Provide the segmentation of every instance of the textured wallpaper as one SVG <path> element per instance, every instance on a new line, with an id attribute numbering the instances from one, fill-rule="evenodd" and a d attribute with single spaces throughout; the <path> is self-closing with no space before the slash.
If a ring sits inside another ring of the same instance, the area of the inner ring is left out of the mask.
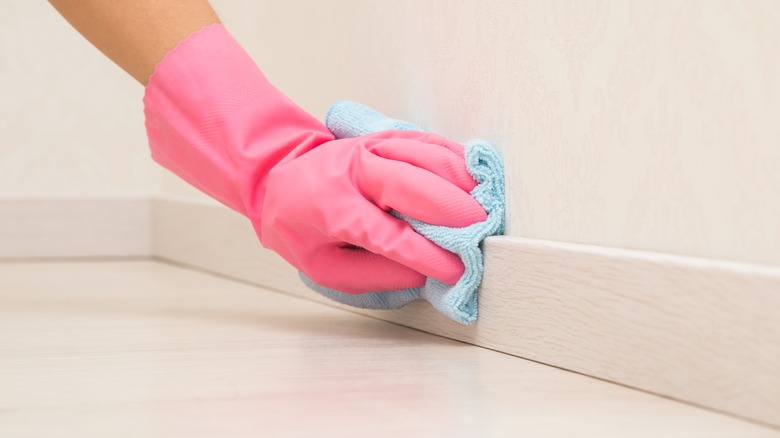
<path id="1" fill-rule="evenodd" d="M 508 167 L 509 235 L 775 264 L 780 260 L 780 1 L 673 1 L 365 0 L 291 1 L 213 0 L 225 22 L 275 84 L 320 118 L 335 99 L 352 98 L 456 140 L 483 136 L 501 148 Z M 82 43 L 42 2 L 13 2 L 0 13 L 0 69 L 3 106 L 0 115 L 0 188 L 3 192 L 60 194 L 99 191 L 155 190 L 143 138 L 139 87 Z M 161 191 L 170 194 L 197 194 L 166 174 Z"/>
<path id="2" fill-rule="evenodd" d="M 503 151 L 508 169 L 509 235 L 776 264 L 780 261 L 780 1 L 629 1 L 407 0 L 291 1 L 274 7 L 226 0 L 215 3 L 225 20 L 270 77 L 283 90 L 320 117 L 333 100 L 349 97 L 457 140 L 481 137 L 494 141 Z"/>
<path id="3" fill-rule="evenodd" d="M 152 166 L 144 134 L 141 99 L 143 88 L 103 56 L 66 23 L 46 1 L 4 1 L 0 7 L 0 144 L 0 196 L 31 197 L 147 195 L 158 186 L 159 174 Z"/>

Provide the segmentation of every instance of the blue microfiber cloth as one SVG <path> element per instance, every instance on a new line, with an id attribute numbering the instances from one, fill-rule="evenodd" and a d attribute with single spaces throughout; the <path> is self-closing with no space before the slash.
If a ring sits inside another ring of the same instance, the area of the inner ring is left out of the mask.
<path id="1" fill-rule="evenodd" d="M 502 234 L 505 225 L 504 169 L 502 159 L 489 143 L 481 140 L 472 140 L 465 145 L 465 159 L 468 170 L 478 184 L 470 194 L 483 206 L 488 214 L 487 220 L 464 228 L 453 228 L 428 224 L 394 212 L 392 214 L 410 223 L 414 230 L 440 246 L 460 256 L 465 266 L 464 274 L 456 284 L 451 286 L 429 277 L 423 287 L 385 292 L 371 292 L 360 294 L 350 294 L 320 286 L 301 273 L 301 277 L 306 285 L 330 299 L 355 307 L 371 309 L 397 309 L 414 300 L 426 299 L 441 313 L 462 324 L 471 324 L 477 320 L 477 291 L 483 276 L 483 256 L 478 244 L 488 236 Z M 422 131 L 422 129 L 411 123 L 387 117 L 361 104 L 344 100 L 336 103 L 331 107 L 326 118 L 326 125 L 337 138 L 355 137 L 385 130 L 409 130 Z"/>

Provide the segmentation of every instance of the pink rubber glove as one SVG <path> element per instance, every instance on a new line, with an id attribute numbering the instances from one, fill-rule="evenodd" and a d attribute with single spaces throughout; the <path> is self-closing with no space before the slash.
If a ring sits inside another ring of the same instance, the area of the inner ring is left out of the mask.
<path id="1" fill-rule="evenodd" d="M 250 219 L 263 245 L 275 251 L 320 285 L 352 293 L 393 290 L 422 286 L 427 275 L 453 285 L 464 272 L 461 260 L 418 234 L 405 222 L 388 214 L 391 209 L 431 224 L 459 227 L 486 220 L 486 213 L 468 193 L 476 185 L 465 169 L 462 146 L 434 135 L 407 131 L 391 131 L 336 141 L 327 128 L 288 99 L 265 79 L 259 69 L 223 26 L 215 24 L 196 32 L 165 56 L 151 77 L 144 96 L 147 133 L 154 160 L 191 184 Z"/>

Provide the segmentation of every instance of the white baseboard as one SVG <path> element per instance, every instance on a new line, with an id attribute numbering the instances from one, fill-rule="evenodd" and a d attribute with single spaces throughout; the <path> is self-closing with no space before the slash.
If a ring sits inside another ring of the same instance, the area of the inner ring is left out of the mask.
<path id="1" fill-rule="evenodd" d="M 246 218 L 213 203 L 184 200 L 130 198 L 124 199 L 0 199 L 0 258 L 54 257 L 155 256 L 433 333 L 767 423 L 780 427 L 780 357 L 780 268 L 618 249 L 505 237 L 489 238 L 484 245 L 486 273 L 480 293 L 480 318 L 474 326 L 461 326 L 441 316 L 425 303 L 414 303 L 399 311 L 371 311 L 349 308 L 322 298 L 299 281 L 296 271 L 275 254 L 262 248 Z"/>
<path id="2" fill-rule="evenodd" d="M 619 249 L 496 236 L 484 242 L 486 275 L 480 292 L 479 323 L 463 327 L 441 316 L 425 303 L 414 303 L 399 311 L 350 310 L 459 340 L 778 426 L 780 418 L 780 267 L 769 267 Z M 296 271 L 275 254 L 262 248 L 247 220 L 223 207 L 170 199 L 154 199 L 152 206 L 153 228 L 153 251 L 156 256 L 340 307 L 307 289 L 299 280 Z"/>
<path id="3" fill-rule="evenodd" d="M 150 199 L 146 198 L 86 198 L 22 199 L 8 198 L 0 200 L 0 258 L 61 257 L 147 256 L 151 255 Z"/>

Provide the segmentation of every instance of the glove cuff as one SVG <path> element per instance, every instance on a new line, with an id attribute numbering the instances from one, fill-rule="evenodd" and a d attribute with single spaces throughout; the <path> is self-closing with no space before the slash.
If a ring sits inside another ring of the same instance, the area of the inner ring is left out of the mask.
<path id="1" fill-rule="evenodd" d="M 334 138 L 327 128 L 286 97 L 267 80 L 251 58 L 221 24 L 213 24 L 194 33 L 171 50 L 157 66 L 150 78 L 143 97 L 146 130 L 153 159 L 199 189 L 231 208 L 254 219 L 259 218 L 263 200 L 265 177 L 272 168 L 289 156 L 296 156 Z"/>

